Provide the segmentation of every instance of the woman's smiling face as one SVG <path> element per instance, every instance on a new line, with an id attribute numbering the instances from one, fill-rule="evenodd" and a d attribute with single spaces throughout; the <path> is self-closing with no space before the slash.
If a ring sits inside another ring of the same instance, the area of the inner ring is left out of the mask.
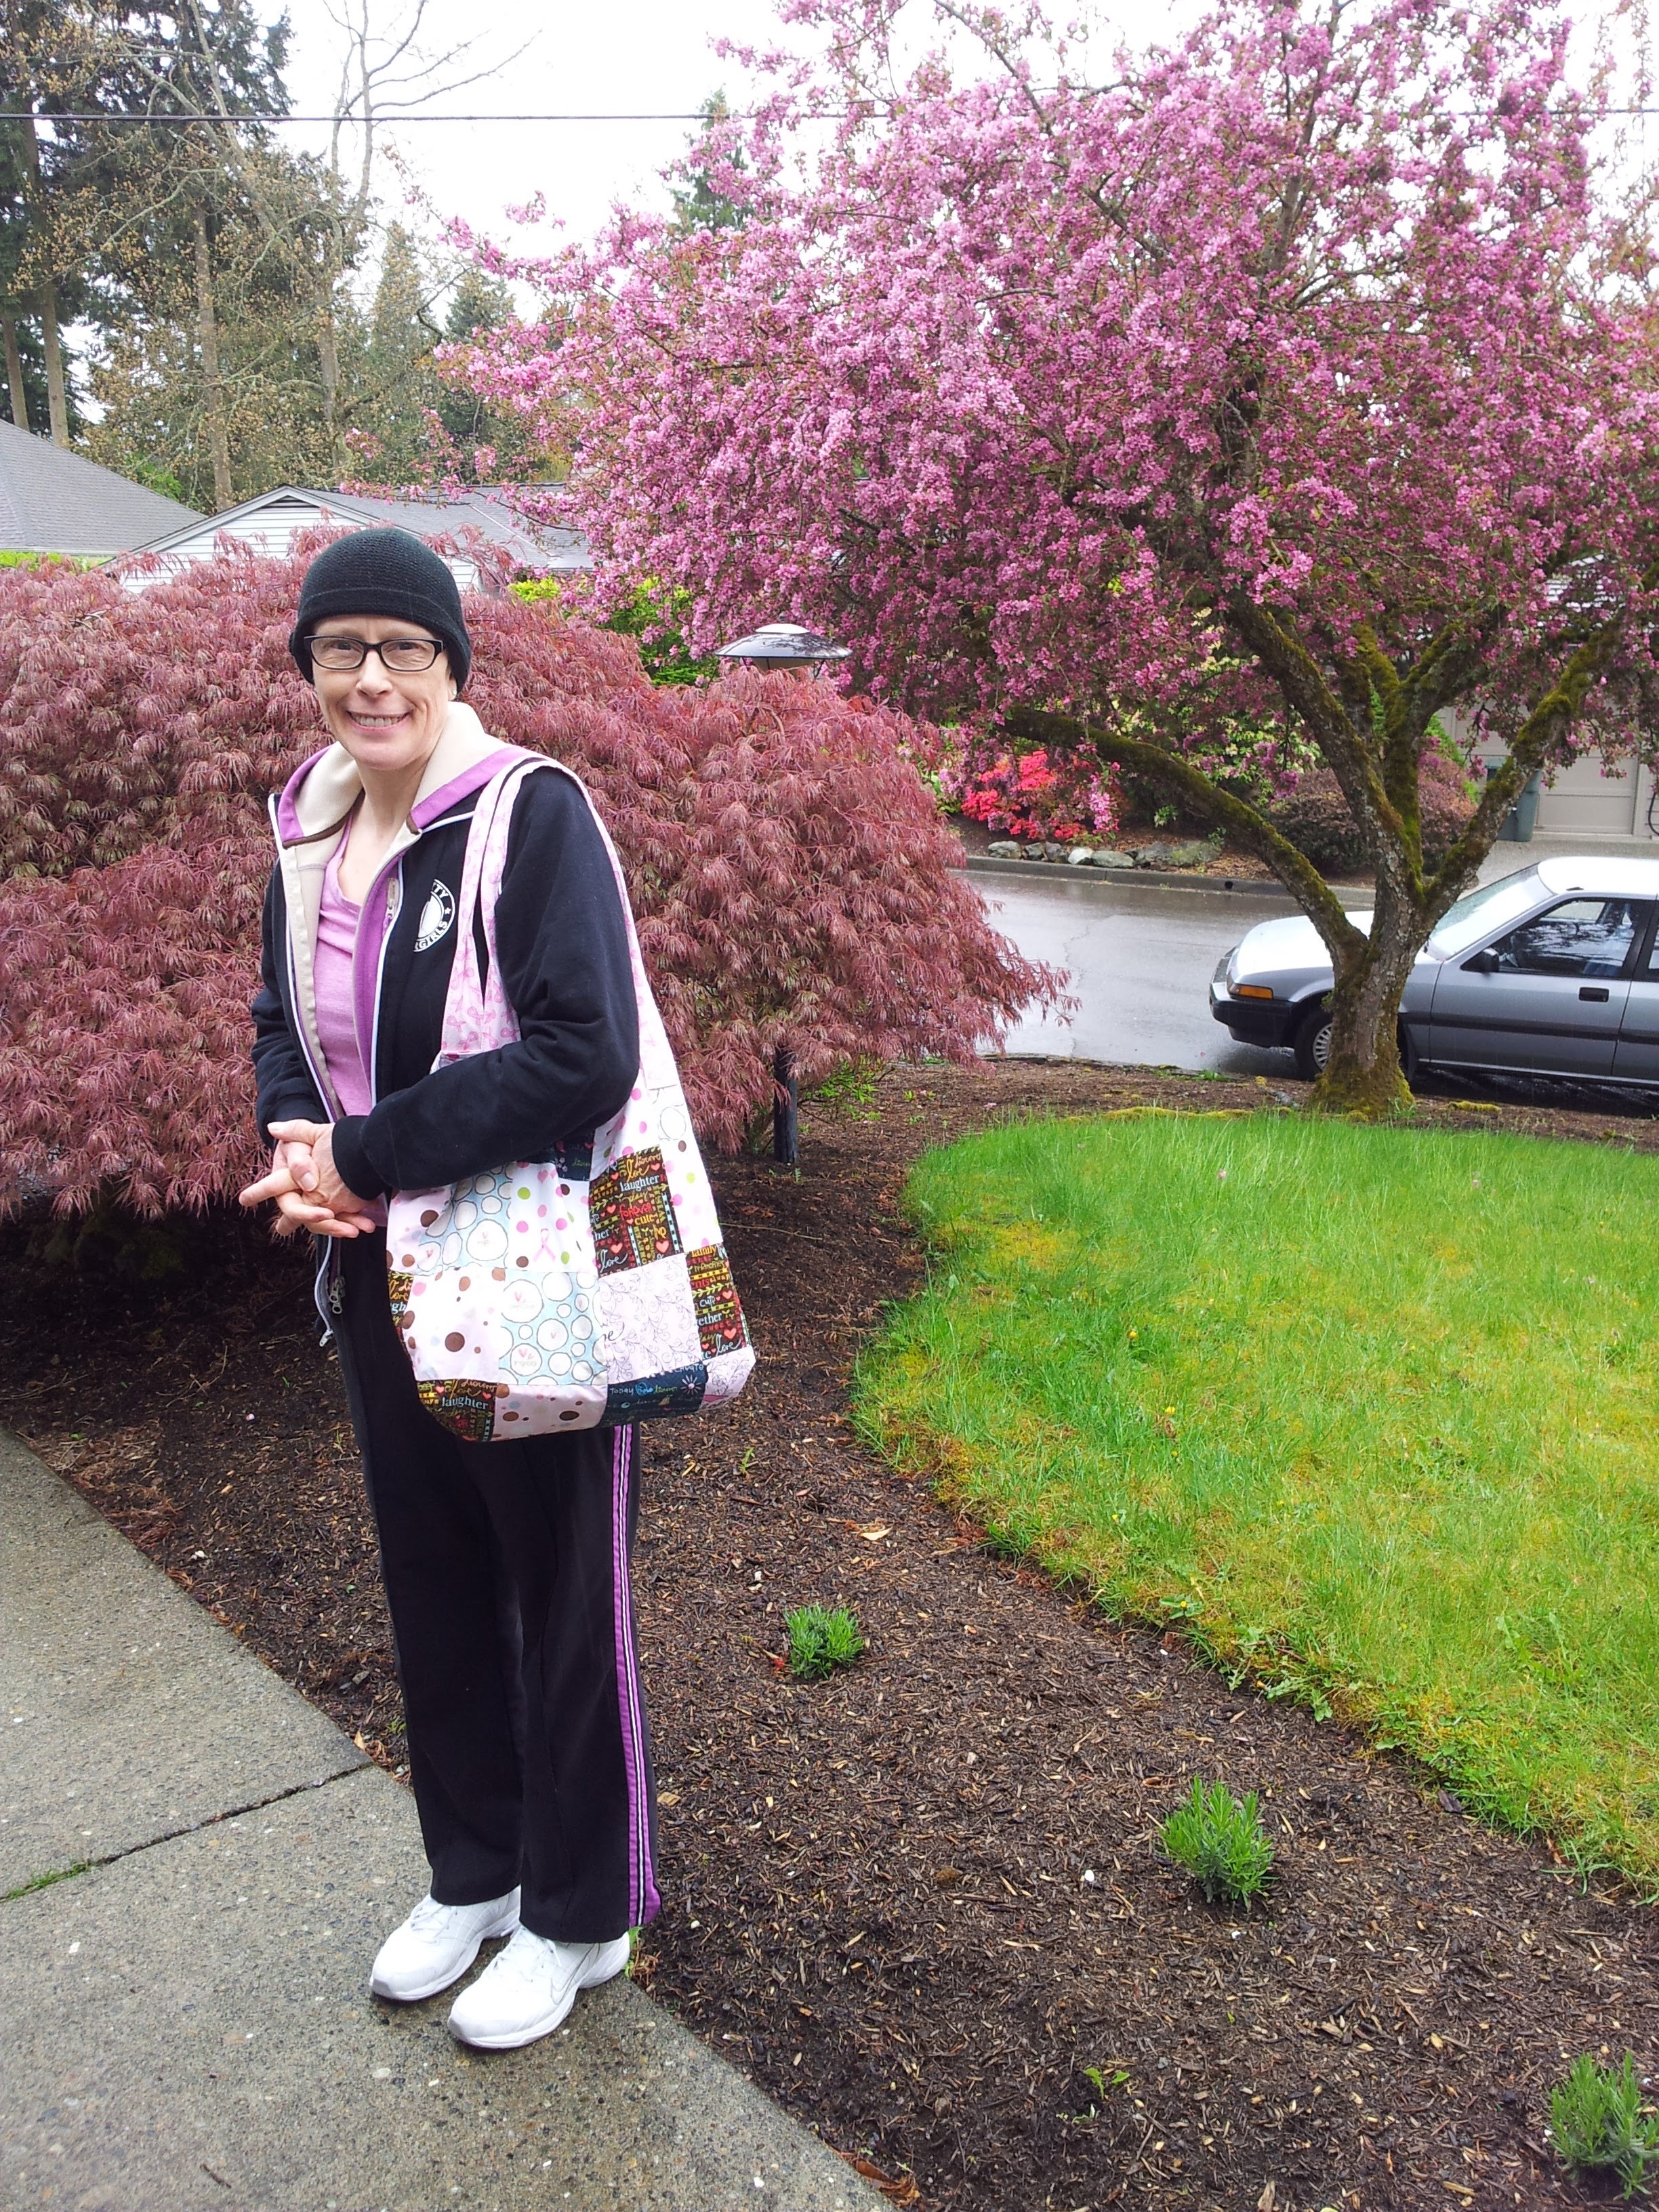
<path id="1" fill-rule="evenodd" d="M 456 690 L 446 653 L 441 649 L 431 668 L 417 672 L 388 670 L 379 653 L 368 653 L 356 670 L 329 670 L 313 659 L 313 679 L 330 732 L 365 772 L 398 775 L 423 765 L 437 744 Z M 349 637 L 379 647 L 395 638 L 418 638 L 436 643 L 432 632 L 421 624 L 381 615 L 328 617 L 318 622 L 310 635 Z"/>

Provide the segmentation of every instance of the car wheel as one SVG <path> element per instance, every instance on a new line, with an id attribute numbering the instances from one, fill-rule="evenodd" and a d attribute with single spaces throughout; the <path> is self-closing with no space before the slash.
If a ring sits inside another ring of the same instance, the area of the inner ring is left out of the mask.
<path id="1" fill-rule="evenodd" d="M 1305 1080 L 1313 1081 L 1323 1073 L 1328 1056 L 1333 1015 L 1328 1007 L 1317 1005 L 1305 1018 L 1297 1035 L 1294 1048 L 1297 1074 Z"/>

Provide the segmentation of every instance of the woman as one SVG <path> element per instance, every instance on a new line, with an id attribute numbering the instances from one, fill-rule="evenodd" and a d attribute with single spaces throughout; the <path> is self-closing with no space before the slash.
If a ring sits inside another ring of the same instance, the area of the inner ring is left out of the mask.
<path id="1" fill-rule="evenodd" d="M 406 1717 L 410 1772 L 432 1876 L 429 1893 L 380 1949 L 370 1986 L 385 1998 L 422 2000 L 458 1981 L 489 1937 L 512 1937 L 448 2015 L 457 2039 L 483 2048 L 514 2047 L 550 2033 L 580 1990 L 610 1978 L 627 1963 L 629 1930 L 655 1911 L 653 1787 L 641 1700 L 628 1566 L 635 1521 L 636 1431 L 628 1428 L 468 1444 L 424 1411 L 389 1305 L 384 1226 L 389 1193 L 435 1187 L 586 1137 L 626 1101 L 639 1065 L 637 1012 L 623 908 L 608 854 L 581 793 L 558 772 L 530 775 L 515 801 L 495 921 L 501 978 L 520 1025 L 520 1042 L 434 1070 L 457 931 L 472 927 L 483 957 L 483 920 L 456 912 L 468 826 L 478 793 L 511 757 L 460 700 L 471 655 L 457 587 L 444 562 L 406 532 L 374 529 L 337 541 L 307 571 L 289 650 L 313 686 L 333 744 L 299 769 L 271 809 L 279 854 L 264 908 L 263 988 L 253 1005 L 258 1123 L 275 1147 L 271 1171 L 242 1194 L 245 1206 L 275 1200 L 283 1234 L 306 1228 L 327 1243 L 326 1295 L 375 1521 Z"/>

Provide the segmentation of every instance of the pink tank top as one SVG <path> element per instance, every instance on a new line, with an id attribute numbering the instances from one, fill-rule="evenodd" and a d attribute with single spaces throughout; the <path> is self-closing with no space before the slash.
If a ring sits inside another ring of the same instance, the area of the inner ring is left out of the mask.
<path id="1" fill-rule="evenodd" d="M 356 1033 L 354 1007 L 353 967 L 361 907 L 345 897 L 339 885 L 339 868 L 349 840 L 349 823 L 325 867 L 322 886 L 313 970 L 314 1004 L 318 1035 L 328 1074 L 344 1115 L 366 1115 L 374 1105 L 373 1095 Z M 375 1200 L 368 1209 L 381 1224 L 386 1219 L 384 1201 Z"/>

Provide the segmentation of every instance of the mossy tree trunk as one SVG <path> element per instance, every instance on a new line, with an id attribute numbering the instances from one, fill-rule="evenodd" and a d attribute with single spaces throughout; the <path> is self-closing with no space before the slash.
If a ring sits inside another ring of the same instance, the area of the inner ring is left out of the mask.
<path id="1" fill-rule="evenodd" d="M 65 373 L 54 279 L 49 276 L 39 289 L 48 399 L 48 420 L 52 442 L 66 450 L 70 444 Z"/>
<path id="2" fill-rule="evenodd" d="M 1370 928 L 1357 927 L 1317 867 L 1257 809 L 1218 787 L 1182 754 L 1085 720 L 1027 708 L 1009 708 L 1003 720 L 1012 734 L 1054 747 L 1090 743 L 1101 756 L 1158 783 L 1268 865 L 1320 933 L 1333 963 L 1332 1027 L 1328 1062 L 1309 1099 L 1311 1109 L 1382 1119 L 1410 1104 L 1398 1048 L 1399 1003 L 1416 957 L 1445 911 L 1468 890 L 1525 783 L 1562 745 L 1589 689 L 1620 646 L 1621 624 L 1596 628 L 1565 652 L 1559 669 L 1544 685 L 1503 763 L 1490 774 L 1469 823 L 1433 870 L 1425 869 L 1422 853 L 1419 775 L 1433 717 L 1478 688 L 1502 622 L 1497 611 L 1449 626 L 1402 671 L 1370 631 L 1362 631 L 1352 659 L 1316 656 L 1284 619 L 1249 600 L 1218 607 L 1240 644 L 1275 684 L 1337 778 L 1375 869 L 1376 889 Z M 1659 581 L 1659 563 L 1644 586 Z"/>
<path id="3" fill-rule="evenodd" d="M 17 427 L 27 430 L 30 426 L 17 332 L 17 317 L 9 307 L 0 311 L 0 335 L 3 338 L 9 420 Z"/>
<path id="4" fill-rule="evenodd" d="M 222 513 L 234 504 L 226 392 L 222 371 L 207 214 L 199 200 L 191 208 L 195 280 L 203 389 L 203 414 L 208 434 L 216 509 Z"/>

